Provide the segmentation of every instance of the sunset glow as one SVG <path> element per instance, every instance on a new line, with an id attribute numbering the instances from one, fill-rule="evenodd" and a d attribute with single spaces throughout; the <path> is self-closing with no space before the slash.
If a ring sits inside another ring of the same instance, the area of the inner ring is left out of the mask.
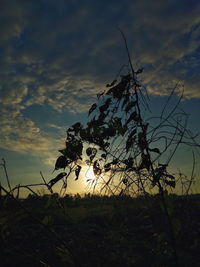
<path id="1" fill-rule="evenodd" d="M 93 169 L 93 167 L 91 166 L 87 168 L 85 176 L 86 180 L 86 183 L 95 181 L 96 177 L 94 174 Z"/>

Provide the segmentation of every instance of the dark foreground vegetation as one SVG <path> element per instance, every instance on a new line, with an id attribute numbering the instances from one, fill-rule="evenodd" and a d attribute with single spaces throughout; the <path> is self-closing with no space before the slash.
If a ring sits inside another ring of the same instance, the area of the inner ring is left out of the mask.
<path id="1" fill-rule="evenodd" d="M 174 266 L 173 256 L 165 215 L 160 204 L 159 195 L 131 198 L 126 196 L 120 197 L 105 197 L 86 195 L 82 198 L 78 195 L 59 198 L 57 194 L 40 197 L 31 195 L 25 200 L 16 200 L 1 196 L 0 207 L 0 244 L 1 266 L 67 266 Z M 166 199 L 169 209 L 175 235 L 179 266 L 199 266 L 200 258 L 200 195 L 181 196 L 169 195 Z"/>

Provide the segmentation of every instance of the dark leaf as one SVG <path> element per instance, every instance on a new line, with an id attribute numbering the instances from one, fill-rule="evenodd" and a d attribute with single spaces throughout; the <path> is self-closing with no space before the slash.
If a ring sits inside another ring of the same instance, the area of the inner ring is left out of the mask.
<path id="1" fill-rule="evenodd" d="M 119 160 L 118 159 L 114 159 L 112 162 L 113 166 L 114 165 L 118 164 Z"/>
<path id="2" fill-rule="evenodd" d="M 115 87 L 113 87 L 109 89 L 106 93 L 106 95 L 111 95 L 112 94 Z"/>
<path id="3" fill-rule="evenodd" d="M 151 162 L 148 155 L 147 155 L 143 153 L 142 153 L 141 157 L 142 155 L 142 161 L 139 167 L 139 169 L 141 169 L 145 168 L 149 171 L 150 170 Z"/>
<path id="4" fill-rule="evenodd" d="M 108 106 L 104 104 L 105 105 L 100 106 L 99 109 L 100 112 L 103 112 L 107 110 Z"/>
<path id="5" fill-rule="evenodd" d="M 60 180 L 65 176 L 68 174 L 64 172 L 63 172 L 59 174 L 55 177 L 56 178 L 51 179 L 48 184 L 50 187 L 50 188 L 56 183 Z"/>
<path id="6" fill-rule="evenodd" d="M 61 149 L 63 150 L 58 150 L 59 152 L 65 156 L 66 156 L 67 150 L 65 149 Z"/>
<path id="7" fill-rule="evenodd" d="M 79 134 L 80 134 L 81 139 L 84 141 L 88 140 L 88 133 L 86 129 L 81 129 Z"/>
<path id="8" fill-rule="evenodd" d="M 155 173 L 157 174 L 161 174 L 162 177 L 166 171 L 166 169 L 167 165 L 163 164 L 164 165 L 159 164 L 159 167 L 155 169 Z"/>
<path id="9" fill-rule="evenodd" d="M 99 118 L 98 116 L 99 126 L 100 126 L 104 124 L 104 120 L 107 116 L 109 112 L 108 110 L 106 113 L 102 112 L 100 113 Z"/>
<path id="10" fill-rule="evenodd" d="M 111 163 L 108 163 L 104 165 L 104 169 L 106 173 L 107 172 L 110 171 L 111 167 Z"/>
<path id="11" fill-rule="evenodd" d="M 59 156 L 56 161 L 55 166 L 55 170 L 57 170 L 61 168 L 66 168 L 69 162 L 68 161 L 65 156 Z"/>
<path id="12" fill-rule="evenodd" d="M 72 128 L 68 128 L 67 133 L 73 132 L 74 130 Z"/>
<path id="13" fill-rule="evenodd" d="M 70 159 L 71 163 L 73 161 L 77 161 L 75 160 L 81 159 L 83 147 L 83 145 L 81 141 L 76 139 L 71 140 L 73 141 L 68 141 L 67 139 L 66 144 L 66 146 L 65 155 L 69 161 Z"/>
<path id="14" fill-rule="evenodd" d="M 143 152 L 145 148 L 146 149 L 148 146 L 148 144 L 146 140 L 146 136 L 144 132 L 140 132 L 138 135 L 138 145 L 141 151 Z"/>
<path id="15" fill-rule="evenodd" d="M 110 127 L 106 129 L 106 134 L 108 137 L 112 137 L 116 135 L 116 129 L 114 127 Z"/>
<path id="16" fill-rule="evenodd" d="M 73 129 L 79 128 L 83 127 L 82 126 L 80 122 L 78 122 L 71 126 Z"/>
<path id="17" fill-rule="evenodd" d="M 115 130 L 116 129 L 118 135 L 122 135 L 122 137 L 125 133 L 127 129 L 127 127 L 125 124 L 124 128 L 122 125 L 121 118 L 115 117 L 114 119 L 113 117 L 112 126 Z"/>
<path id="18" fill-rule="evenodd" d="M 72 127 L 75 134 L 76 135 L 79 133 L 82 128 L 82 126 L 80 122 L 77 122 L 77 123 L 71 126 Z"/>
<path id="19" fill-rule="evenodd" d="M 175 188 L 176 184 L 176 182 L 174 181 L 164 180 L 165 183 L 170 186 L 174 188 Z"/>
<path id="20" fill-rule="evenodd" d="M 175 177 L 174 176 L 169 174 L 165 174 L 166 177 L 171 179 L 174 180 L 175 180 Z"/>
<path id="21" fill-rule="evenodd" d="M 96 155 L 97 151 L 97 149 L 96 148 L 92 148 L 90 147 L 86 149 L 86 153 L 88 157 L 89 155 L 90 159 L 90 161 L 91 163 Z"/>
<path id="22" fill-rule="evenodd" d="M 112 100 L 111 98 L 108 98 L 105 103 L 105 104 L 99 107 L 100 112 L 105 112 L 108 108 Z"/>
<path id="23" fill-rule="evenodd" d="M 101 172 L 100 166 L 97 160 L 96 160 L 93 165 L 93 171 L 95 176 L 98 175 L 100 175 L 102 171 Z"/>
<path id="24" fill-rule="evenodd" d="M 121 181 L 126 185 L 128 184 L 128 179 L 125 178 Z"/>
<path id="25" fill-rule="evenodd" d="M 153 184 L 154 185 L 164 176 L 166 171 L 166 166 L 168 165 L 162 164 L 164 165 L 160 164 L 159 163 L 159 167 L 155 169 L 155 173 L 154 171 L 155 174 Z"/>
<path id="26" fill-rule="evenodd" d="M 88 115 L 89 115 L 96 109 L 97 105 L 98 104 L 94 103 L 89 110 Z"/>
<path id="27" fill-rule="evenodd" d="M 75 180 L 78 180 L 80 172 L 82 167 L 79 165 L 78 164 L 75 170 L 75 174 L 76 176 Z"/>
<path id="28" fill-rule="evenodd" d="M 106 154 L 102 154 L 101 156 L 102 158 L 106 159 L 107 155 Z"/>
<path id="29" fill-rule="evenodd" d="M 92 154 L 92 148 L 90 147 L 86 149 L 86 153 L 88 157 L 89 156 Z"/>
<path id="30" fill-rule="evenodd" d="M 124 82 L 129 82 L 131 79 L 131 75 L 129 74 L 125 75 L 121 75 L 121 81 Z"/>
<path id="31" fill-rule="evenodd" d="M 109 95 L 113 94 L 113 98 L 115 98 L 119 99 L 124 95 L 126 94 L 127 85 L 129 84 L 131 77 L 130 75 L 125 75 L 127 76 L 120 76 L 122 77 L 120 82 L 115 86 L 111 87 L 107 92 L 106 94 Z"/>
<path id="32" fill-rule="evenodd" d="M 72 132 L 74 132 L 74 129 L 69 128 L 67 131 L 67 136 L 66 141 L 69 142 L 73 141 L 75 139 L 74 134 L 69 133 Z M 70 130 L 70 131 L 69 132 L 69 130 Z"/>
<path id="33" fill-rule="evenodd" d="M 136 105 L 137 101 L 132 101 L 130 102 L 129 102 L 125 109 L 125 111 L 127 114 L 130 110 L 132 108 Z"/>

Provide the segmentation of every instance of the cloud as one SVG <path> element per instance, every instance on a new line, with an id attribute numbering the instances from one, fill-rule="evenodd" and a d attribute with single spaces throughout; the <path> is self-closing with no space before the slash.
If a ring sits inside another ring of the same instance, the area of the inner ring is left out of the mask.
<path id="1" fill-rule="evenodd" d="M 1 44 L 4 43 L 7 45 L 8 42 L 14 38 L 16 38 L 20 36 L 26 25 L 27 17 L 27 13 L 24 5 L 20 5 L 18 1 L 13 1 L 15 0 L 10 1 L 2 0 L 1 3 L 0 17 L 1 19 L 1 25 L 5 25 L 4 26 L 0 28 Z"/>
<path id="2" fill-rule="evenodd" d="M 103 90 L 105 84 L 114 78 L 120 67 L 128 62 L 125 47 L 117 26 L 121 27 L 125 32 L 133 60 L 134 67 L 145 66 L 145 71 L 142 78 L 150 94 L 157 95 L 168 95 L 169 91 L 178 81 L 185 86 L 185 97 L 190 98 L 200 98 L 199 59 L 200 19 L 198 11 L 198 1 L 169 1 L 149 1 L 145 0 L 129 1 L 86 1 L 83 6 L 77 1 L 44 1 L 3 1 L 0 13 L 1 21 L 3 26 L 0 30 L 1 42 L 0 51 L 0 103 L 2 112 L 1 117 L 1 147 L 19 152 L 32 154 L 47 159 L 59 145 L 50 132 L 56 129 L 58 135 L 63 130 L 52 126 L 51 117 L 46 129 L 29 118 L 23 115 L 23 111 L 36 104 L 46 107 L 47 106 L 59 113 L 78 114 L 86 112 L 95 99 L 97 93 Z"/>
<path id="3" fill-rule="evenodd" d="M 28 92 L 28 89 L 26 85 L 22 83 L 18 82 L 13 82 L 7 81 L 7 84 L 4 85 L 3 83 L 1 86 L 1 95 L 0 104 L 3 104 L 4 106 L 9 105 L 16 105 L 21 103 Z"/>
<path id="4" fill-rule="evenodd" d="M 189 99 L 200 98 L 200 82 L 199 75 L 195 75 L 193 76 L 189 79 L 185 79 L 183 75 L 176 75 L 176 73 L 170 73 L 166 72 L 163 70 L 164 71 L 156 72 L 150 72 L 146 74 L 143 75 L 143 82 L 147 89 L 149 94 L 153 95 L 164 96 L 168 96 L 173 88 L 176 87 L 175 93 L 178 95 L 183 92 L 185 101 L 187 99 Z"/>
<path id="5" fill-rule="evenodd" d="M 65 87 L 65 82 L 75 86 L 74 90 L 80 90 L 76 85 L 80 80 L 94 82 L 105 83 L 105 79 L 114 76 L 122 64 L 127 62 L 123 41 L 117 29 L 117 24 L 125 31 L 131 52 L 133 46 L 133 63 L 138 62 L 145 67 L 151 77 L 151 70 L 159 75 L 158 68 L 164 70 L 168 75 L 173 75 L 172 66 L 197 50 L 199 43 L 199 31 L 200 19 L 197 11 L 198 1 L 191 1 L 190 5 L 185 1 L 160 1 L 151 2 L 144 0 L 131 2 L 125 1 L 116 3 L 111 1 L 105 5 L 104 1 L 100 4 L 89 1 L 83 6 L 74 1 L 69 1 L 67 6 L 62 0 L 57 3 L 43 1 L 26 4 L 22 3 L 17 9 L 18 15 L 11 13 L 7 5 L 5 14 L 6 18 L 9 14 L 14 19 L 22 14 L 23 27 L 19 35 L 15 37 L 15 43 L 10 42 L 6 61 L 9 61 L 10 71 L 14 70 L 17 78 L 29 88 L 31 99 L 28 103 L 34 103 L 34 98 L 40 104 L 48 103 L 60 111 L 64 105 L 65 96 L 63 91 L 57 88 Z M 72 91 L 68 88 L 67 98 L 72 107 L 79 105 L 83 106 L 79 97 L 69 96 Z M 103 17 L 99 16 L 99 12 L 103 12 Z M 73 109 L 68 109 L 76 112 L 77 108 Z M 81 107 L 82 112 L 85 107 Z M 9 78 L 6 75 L 5 80 Z"/>
<path id="6" fill-rule="evenodd" d="M 103 86 L 100 84 L 94 81 L 82 78 L 73 78 L 75 79 L 71 78 L 69 79 L 68 79 L 66 84 L 62 85 L 64 84 L 61 82 L 52 86 L 46 87 L 44 87 L 44 90 L 40 90 L 44 92 L 45 92 L 46 102 L 54 109 L 60 112 L 67 111 L 71 113 L 84 113 L 88 111 L 88 108 L 94 99 L 96 100 L 95 96 L 98 92 L 102 90 Z"/>
<path id="7" fill-rule="evenodd" d="M 62 142 L 60 138 L 56 138 L 50 137 L 44 132 L 31 120 L 22 116 L 20 112 L 13 110 L 8 110 L 2 109 L 0 125 L 1 130 L 0 135 L 0 147 L 6 149 L 24 154 L 35 156 L 41 159 L 46 164 L 52 163 L 52 155 L 55 155 L 55 151 L 61 146 Z"/>

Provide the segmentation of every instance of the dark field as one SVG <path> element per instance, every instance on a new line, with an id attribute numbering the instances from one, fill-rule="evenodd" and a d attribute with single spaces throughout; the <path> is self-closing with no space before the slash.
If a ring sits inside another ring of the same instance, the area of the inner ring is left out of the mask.
<path id="1" fill-rule="evenodd" d="M 36 197 L 30 196 L 24 200 L 20 200 L 22 207 L 14 200 L 1 197 L 0 216 L 0 252 L 1 266 L 67 266 L 177 266 L 174 261 L 167 219 L 159 200 L 159 196 L 143 197 L 135 199 L 127 197 L 101 197 L 88 195 L 81 199 L 79 195 L 74 197 L 68 196 L 61 200 L 56 194 L 51 196 Z M 174 230 L 179 266 L 199 266 L 200 258 L 200 195 L 181 197 L 173 195 L 166 198 Z"/>

